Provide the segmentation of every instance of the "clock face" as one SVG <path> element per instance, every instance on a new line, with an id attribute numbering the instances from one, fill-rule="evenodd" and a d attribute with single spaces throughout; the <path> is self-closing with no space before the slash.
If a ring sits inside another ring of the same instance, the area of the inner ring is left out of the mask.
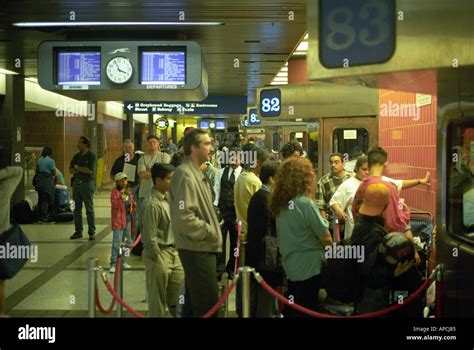
<path id="1" fill-rule="evenodd" d="M 133 67 L 129 59 L 124 57 L 114 57 L 107 63 L 106 70 L 107 76 L 113 83 L 118 84 L 123 84 L 129 81 L 133 74 Z"/>

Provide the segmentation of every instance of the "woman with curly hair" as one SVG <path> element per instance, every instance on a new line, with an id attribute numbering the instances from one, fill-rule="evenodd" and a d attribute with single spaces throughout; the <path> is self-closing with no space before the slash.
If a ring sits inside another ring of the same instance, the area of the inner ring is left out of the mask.
<path id="1" fill-rule="evenodd" d="M 316 178 L 310 161 L 305 158 L 289 158 L 281 164 L 276 175 L 275 186 L 270 201 L 270 212 L 276 219 L 278 241 L 284 270 L 288 278 L 288 294 L 293 297 L 295 303 L 310 309 L 315 309 L 317 305 L 320 286 L 320 274 L 322 265 L 324 261 L 325 245 L 332 245 L 332 239 L 328 230 L 328 222 L 321 216 L 313 197 L 316 186 Z M 283 313 L 288 317 L 303 317 L 303 314 L 289 307 Z"/>

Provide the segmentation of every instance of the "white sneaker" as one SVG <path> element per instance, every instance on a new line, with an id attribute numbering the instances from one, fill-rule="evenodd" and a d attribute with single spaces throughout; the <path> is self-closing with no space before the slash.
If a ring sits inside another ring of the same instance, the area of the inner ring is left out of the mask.
<path id="1" fill-rule="evenodd" d="M 123 269 L 128 269 L 126 270 L 131 269 L 131 265 L 127 264 L 128 263 L 123 263 Z"/>
<path id="2" fill-rule="evenodd" d="M 115 273 L 115 269 L 116 270 L 115 266 L 111 266 L 109 270 L 109 273 Z"/>

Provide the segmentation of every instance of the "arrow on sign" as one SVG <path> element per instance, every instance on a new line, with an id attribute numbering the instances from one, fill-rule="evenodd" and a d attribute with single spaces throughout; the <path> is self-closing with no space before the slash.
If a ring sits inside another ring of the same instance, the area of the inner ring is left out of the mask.
<path id="1" fill-rule="evenodd" d="M 128 107 L 127 108 L 129 111 L 132 110 L 133 106 L 134 105 L 130 104 L 126 106 Z"/>

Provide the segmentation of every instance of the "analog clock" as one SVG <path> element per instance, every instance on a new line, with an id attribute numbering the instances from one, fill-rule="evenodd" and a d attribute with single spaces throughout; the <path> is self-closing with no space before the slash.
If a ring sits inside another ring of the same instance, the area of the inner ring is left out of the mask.
<path id="1" fill-rule="evenodd" d="M 113 57 L 107 64 L 106 68 L 106 72 L 108 79 L 112 82 L 116 84 L 123 84 L 129 81 L 133 74 L 133 67 L 129 59 L 124 57 Z"/>

